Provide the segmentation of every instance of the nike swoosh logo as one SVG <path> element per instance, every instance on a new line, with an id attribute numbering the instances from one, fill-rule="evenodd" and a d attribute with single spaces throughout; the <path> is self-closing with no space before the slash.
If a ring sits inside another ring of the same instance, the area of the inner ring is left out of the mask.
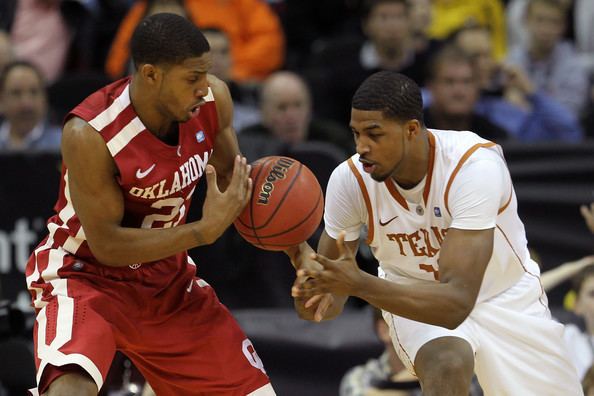
<path id="1" fill-rule="evenodd" d="M 153 165 L 148 168 L 144 171 L 141 171 L 141 168 L 137 169 L 136 176 L 139 179 L 141 179 L 145 177 L 153 170 L 156 165 L 155 162 Z"/>
<path id="2" fill-rule="evenodd" d="M 383 222 L 380 218 L 379 223 L 381 226 L 385 226 L 387 225 L 394 220 L 400 216 L 397 215 L 385 222 Z"/>

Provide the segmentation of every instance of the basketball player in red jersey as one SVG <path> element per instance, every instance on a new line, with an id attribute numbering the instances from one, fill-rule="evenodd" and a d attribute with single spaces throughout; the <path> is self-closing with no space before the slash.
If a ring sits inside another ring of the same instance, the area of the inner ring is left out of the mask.
<path id="1" fill-rule="evenodd" d="M 239 152 L 231 121 L 232 104 L 226 84 L 207 73 L 211 63 L 208 43 L 200 31 L 186 19 L 172 14 L 156 14 L 144 20 L 136 29 L 130 46 L 136 70 L 133 76 L 115 82 L 95 92 L 68 114 L 63 131 L 62 149 L 64 165 L 56 214 L 48 222 L 49 234 L 32 254 L 26 269 L 27 282 L 37 314 L 34 335 L 38 385 L 33 394 L 66 395 L 96 395 L 103 384 L 116 349 L 130 358 L 159 395 L 275 395 L 262 364 L 250 342 L 208 284 L 195 276 L 196 267 L 185 250 L 215 241 L 231 223 L 248 201 L 251 191 L 250 168 Z M 206 172 L 208 187 L 201 220 L 184 224 L 189 204 L 198 180 Z"/>

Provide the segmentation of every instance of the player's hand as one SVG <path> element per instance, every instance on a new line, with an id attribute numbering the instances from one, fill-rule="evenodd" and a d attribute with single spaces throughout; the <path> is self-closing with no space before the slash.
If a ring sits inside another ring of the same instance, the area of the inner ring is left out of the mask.
<path id="1" fill-rule="evenodd" d="M 592 203 L 588 206 L 589 205 L 583 205 L 580 207 L 580 211 L 586 222 L 586 224 L 591 232 L 594 234 L 594 203 Z"/>
<path id="2" fill-rule="evenodd" d="M 359 268 L 356 262 L 355 257 L 345 243 L 345 234 L 343 231 L 338 237 L 336 242 L 339 253 L 339 257 L 335 260 L 331 260 L 326 257 L 316 253 L 312 253 L 311 258 L 320 264 L 324 268 L 318 269 L 300 268 L 297 273 L 298 277 L 308 280 L 299 284 L 295 284 L 292 289 L 292 296 L 296 298 L 309 298 L 319 295 L 330 293 L 340 296 L 347 296 L 355 294 L 359 287 L 363 279 L 362 272 Z"/>
<path id="3" fill-rule="evenodd" d="M 215 168 L 211 165 L 207 165 L 205 170 L 207 182 L 207 191 L 206 198 L 203 205 L 203 215 L 202 220 L 208 224 L 208 242 L 212 243 L 224 232 L 240 213 L 250 199 L 252 188 L 252 181 L 250 175 L 251 166 L 247 163 L 246 158 L 238 155 L 235 159 L 232 177 L 228 186 L 224 192 L 220 192 L 217 182 L 217 177 Z"/>

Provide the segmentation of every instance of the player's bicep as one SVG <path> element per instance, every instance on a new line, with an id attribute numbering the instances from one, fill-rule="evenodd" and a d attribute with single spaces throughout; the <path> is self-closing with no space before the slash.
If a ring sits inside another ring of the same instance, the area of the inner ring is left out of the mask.
<path id="1" fill-rule="evenodd" d="M 62 140 L 62 154 L 64 163 L 67 169 L 66 192 L 82 225 L 90 247 L 94 244 L 103 243 L 115 227 L 119 226 L 124 212 L 123 196 L 115 178 L 116 167 L 106 145 L 100 135 L 84 121 L 76 117 L 67 122 L 64 128 Z"/>
<path id="2" fill-rule="evenodd" d="M 217 174 L 220 188 L 225 189 L 231 177 L 233 171 L 234 159 L 240 152 L 236 134 L 232 124 L 233 104 L 229 91 L 225 83 L 213 76 L 209 76 L 209 83 L 216 101 L 219 130 L 215 139 L 214 146 L 213 155 L 209 163 L 215 167 Z"/>
<path id="3" fill-rule="evenodd" d="M 485 271 L 492 254 L 493 248 L 494 230 L 493 228 L 481 230 L 463 230 L 454 228 L 450 228 L 447 233 L 441 248 L 439 261 L 440 283 L 450 283 L 465 300 L 469 307 L 473 306 L 478 295 Z"/>

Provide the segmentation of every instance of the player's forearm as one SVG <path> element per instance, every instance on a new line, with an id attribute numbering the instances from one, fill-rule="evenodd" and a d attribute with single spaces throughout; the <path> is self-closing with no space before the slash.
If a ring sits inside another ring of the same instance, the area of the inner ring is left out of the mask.
<path id="1" fill-rule="evenodd" d="M 108 232 L 103 233 L 104 237 L 98 236 L 88 240 L 91 251 L 98 261 L 107 266 L 121 267 L 137 263 L 156 261 L 197 246 L 213 243 L 219 237 L 222 232 L 203 221 L 199 221 L 175 227 L 162 229 L 152 229 L 115 227 Z"/>
<path id="2" fill-rule="evenodd" d="M 363 285 L 353 295 L 365 300 L 374 306 L 405 318 L 450 329 L 454 329 L 466 319 L 474 305 L 474 299 L 460 286 L 444 283 L 418 283 L 410 285 L 402 285 L 379 278 L 369 274 L 364 274 Z"/>

